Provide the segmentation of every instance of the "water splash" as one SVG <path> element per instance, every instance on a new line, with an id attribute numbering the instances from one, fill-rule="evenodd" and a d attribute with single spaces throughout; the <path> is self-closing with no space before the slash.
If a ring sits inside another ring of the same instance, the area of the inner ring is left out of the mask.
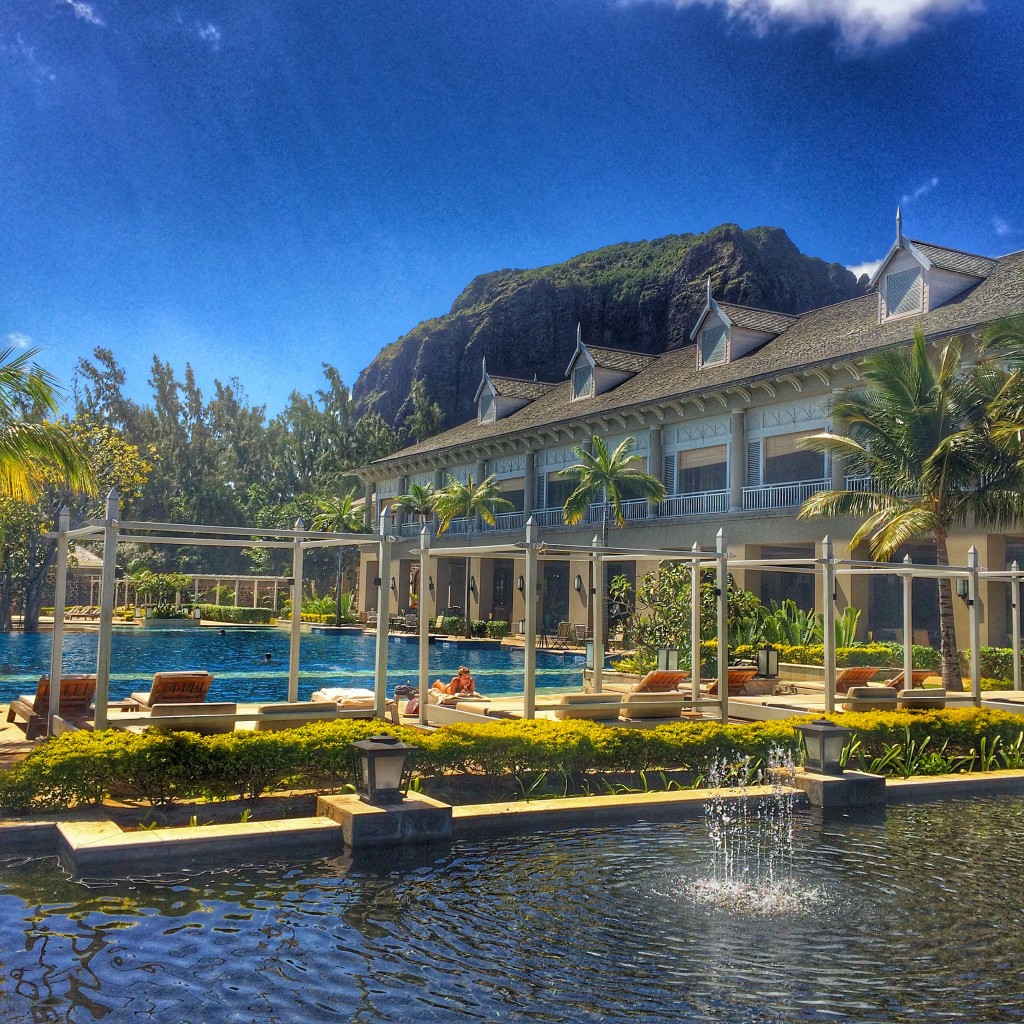
<path id="1" fill-rule="evenodd" d="M 712 846 L 711 877 L 691 881 L 688 894 L 699 904 L 766 916 L 808 912 L 824 897 L 821 888 L 801 886 L 794 878 L 794 845 L 795 769 L 790 751 L 775 747 L 764 761 L 749 757 L 736 761 L 715 760 L 707 771 L 707 786 L 717 792 L 705 802 L 705 826 Z"/>

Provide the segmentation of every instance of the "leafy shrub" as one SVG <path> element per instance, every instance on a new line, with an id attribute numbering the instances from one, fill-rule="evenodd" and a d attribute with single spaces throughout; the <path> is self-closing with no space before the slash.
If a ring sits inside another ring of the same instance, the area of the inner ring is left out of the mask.
<path id="1" fill-rule="evenodd" d="M 460 635 L 464 633 L 464 620 L 462 616 L 444 616 L 441 631 L 447 635 Z"/>
<path id="2" fill-rule="evenodd" d="M 160 604 L 147 607 L 146 612 L 147 618 L 157 619 L 180 620 L 192 619 L 194 616 L 191 606 L 185 606 L 166 604 Z"/>
<path id="3" fill-rule="evenodd" d="M 980 651 L 981 676 L 1012 682 L 1014 674 L 1013 669 L 1013 653 L 1012 648 L 1000 648 L 983 646 Z M 968 671 L 970 660 L 970 651 L 965 649 L 961 651 L 961 665 L 965 675 Z"/>
<path id="4" fill-rule="evenodd" d="M 268 609 L 262 608 L 238 607 L 219 604 L 200 604 L 199 608 L 203 619 L 228 623 L 268 624 L 272 621 L 272 612 Z"/>
<path id="5" fill-rule="evenodd" d="M 508 621 L 494 620 L 486 622 L 486 636 L 492 639 L 502 639 L 508 635 L 510 627 Z"/>

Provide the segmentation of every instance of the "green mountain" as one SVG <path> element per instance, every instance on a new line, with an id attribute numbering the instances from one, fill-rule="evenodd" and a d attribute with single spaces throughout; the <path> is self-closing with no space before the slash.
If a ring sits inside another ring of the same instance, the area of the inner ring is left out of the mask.
<path id="1" fill-rule="evenodd" d="M 765 227 L 743 230 L 729 223 L 702 234 L 671 235 L 657 240 L 617 244 L 583 254 L 561 264 L 530 270 L 504 270 L 477 276 L 455 301 L 447 315 L 424 322 L 382 350 L 359 377 L 352 392 L 362 411 L 377 410 L 387 421 L 400 422 L 409 411 L 408 398 L 413 380 L 423 377 L 429 396 L 445 410 L 445 428 L 475 416 L 473 397 L 481 376 L 482 356 L 492 374 L 560 382 L 575 346 L 578 322 L 585 342 L 655 354 L 684 345 L 704 303 L 709 273 L 716 299 L 794 314 L 858 296 L 865 287 L 844 267 L 802 254 L 782 229 Z"/>

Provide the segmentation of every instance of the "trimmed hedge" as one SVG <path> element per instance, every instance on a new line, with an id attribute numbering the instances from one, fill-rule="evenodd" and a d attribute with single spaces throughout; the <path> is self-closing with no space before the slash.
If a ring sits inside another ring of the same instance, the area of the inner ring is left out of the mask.
<path id="1" fill-rule="evenodd" d="M 391 733 L 418 747 L 415 772 L 424 777 L 464 773 L 504 778 L 530 773 L 636 772 L 657 769 L 702 772 L 713 758 L 765 757 L 775 747 L 797 752 L 799 743 L 791 721 L 725 725 L 714 722 L 674 722 L 646 730 L 615 728 L 588 721 L 500 720 L 485 725 L 457 724 L 426 733 L 377 721 L 349 720 L 315 724 L 278 732 L 241 732 L 205 737 L 196 734 L 151 731 L 143 735 L 113 731 L 68 733 L 39 745 L 22 763 L 0 773 L 0 810 L 60 811 L 76 805 L 97 804 L 110 795 L 164 804 L 183 799 L 239 796 L 251 799 L 279 787 L 333 790 L 352 782 L 351 742 L 382 732 Z M 919 744 L 930 737 L 933 748 L 948 742 L 947 753 L 968 755 L 997 740 L 1012 747 L 1024 729 L 1024 720 L 1014 714 L 984 709 L 930 711 L 847 713 L 840 720 L 859 735 L 864 756 L 882 755 L 886 743 L 905 743 L 907 729 Z"/>
<path id="2" fill-rule="evenodd" d="M 902 668 L 904 650 L 901 644 L 886 641 L 836 648 L 836 662 L 839 667 L 875 665 L 880 668 Z M 805 665 L 824 665 L 824 648 L 823 644 L 790 646 L 775 644 L 780 662 Z M 939 650 L 915 644 L 912 649 L 914 668 L 941 671 L 941 656 Z M 733 658 L 756 660 L 757 649 L 747 644 L 730 649 L 730 653 Z"/>
<path id="3" fill-rule="evenodd" d="M 271 624 L 273 613 L 270 609 L 211 604 L 199 604 L 199 608 L 203 619 L 211 621 L 245 624 Z"/>

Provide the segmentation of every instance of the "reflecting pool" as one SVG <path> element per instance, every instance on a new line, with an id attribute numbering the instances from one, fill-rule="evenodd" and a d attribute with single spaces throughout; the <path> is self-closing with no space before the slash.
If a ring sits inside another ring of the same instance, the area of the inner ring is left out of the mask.
<path id="1" fill-rule="evenodd" d="M 43 1020 L 209 1022 L 389 1021 L 684 1022 L 1004 1022 L 1024 1020 L 1024 799 L 892 808 L 880 822 L 848 818 L 824 825 L 798 819 L 792 883 L 807 898 L 774 914 L 750 914 L 693 896 L 710 871 L 708 839 L 700 822 L 495 839 L 362 861 L 323 860 L 296 866 L 262 864 L 228 872 L 94 883 L 71 881 L 52 860 L 4 864 L 0 879 L 0 1019 L 9 1024 Z"/>
<path id="2" fill-rule="evenodd" d="M 115 699 L 148 687 L 156 671 L 194 668 L 210 670 L 216 678 L 209 699 L 239 701 L 286 701 L 289 631 L 273 627 L 249 629 L 203 627 L 187 629 L 117 629 L 113 633 L 110 694 Z M 373 686 L 375 647 L 374 636 L 302 633 L 299 696 L 304 699 L 321 686 Z M 430 645 L 430 677 L 450 679 L 461 663 L 469 666 L 482 693 L 490 694 L 522 693 L 524 653 L 516 649 L 462 649 L 443 641 Z M 0 703 L 8 702 L 21 693 L 34 692 L 40 675 L 49 671 L 51 634 L 0 634 Z M 582 656 L 540 650 L 538 657 L 537 686 L 579 688 L 582 684 Z M 98 635 L 94 631 L 65 634 L 63 666 L 65 672 L 95 672 Z M 418 674 L 418 644 L 392 641 L 389 645 L 389 692 L 397 684 L 416 681 Z"/>

